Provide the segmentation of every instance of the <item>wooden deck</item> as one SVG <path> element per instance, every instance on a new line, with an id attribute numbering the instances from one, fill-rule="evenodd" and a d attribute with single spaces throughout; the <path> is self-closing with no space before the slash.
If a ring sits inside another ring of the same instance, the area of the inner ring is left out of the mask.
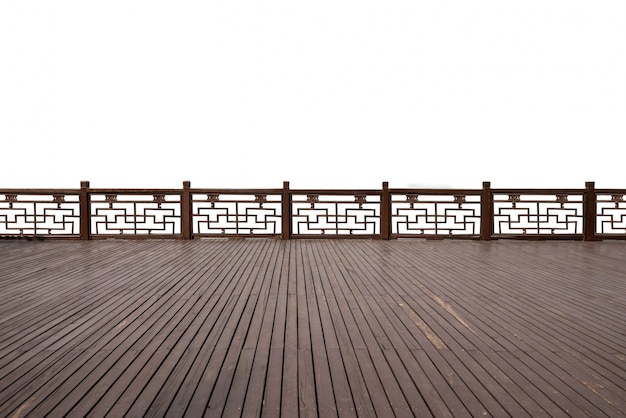
<path id="1" fill-rule="evenodd" d="M 418 416 L 422 417 L 520 416 L 625 416 L 626 406 L 626 242 L 294 240 L 259 240 L 135 241 L 0 241 L 0 416 L 241 416 Z"/>

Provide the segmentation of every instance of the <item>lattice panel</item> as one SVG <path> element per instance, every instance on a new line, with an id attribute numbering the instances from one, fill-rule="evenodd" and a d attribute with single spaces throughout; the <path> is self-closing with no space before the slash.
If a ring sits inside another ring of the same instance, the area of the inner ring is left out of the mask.
<path id="1" fill-rule="evenodd" d="M 106 236 L 135 235 L 175 235 L 181 233 L 181 210 L 180 195 L 174 194 L 137 195 L 121 194 L 95 194 L 91 194 L 91 234 L 95 236 L 100 235 Z"/>
<path id="2" fill-rule="evenodd" d="M 48 235 L 65 236 L 80 235 L 80 213 L 79 196 L 75 195 L 56 194 L 46 195 L 28 195 L 4 194 L 0 200 L 0 236 L 43 236 Z"/>
<path id="3" fill-rule="evenodd" d="M 292 201 L 292 235 L 374 235 L 380 233 L 380 195 L 342 195 L 338 196 L 311 194 L 309 195 L 294 195 Z"/>
<path id="4" fill-rule="evenodd" d="M 618 235 L 626 236 L 626 209 L 625 194 L 612 194 L 608 195 L 604 194 L 597 194 L 596 213 L 596 234 L 613 235 L 613 236 Z"/>
<path id="5" fill-rule="evenodd" d="M 254 195 L 231 195 L 215 193 L 192 194 L 193 216 L 193 234 L 200 236 L 273 236 L 281 233 L 281 220 L 282 214 L 281 195 L 258 194 Z"/>
<path id="6" fill-rule="evenodd" d="M 480 196 L 474 195 L 432 195 L 403 194 L 392 196 L 391 209 L 392 234 L 407 237 L 438 236 L 474 236 L 480 234 Z"/>
<path id="7" fill-rule="evenodd" d="M 583 233 L 583 210 L 582 195 L 569 195 L 565 194 L 549 195 L 529 195 L 512 194 L 508 195 L 494 195 L 494 234 L 513 235 L 575 235 Z"/>

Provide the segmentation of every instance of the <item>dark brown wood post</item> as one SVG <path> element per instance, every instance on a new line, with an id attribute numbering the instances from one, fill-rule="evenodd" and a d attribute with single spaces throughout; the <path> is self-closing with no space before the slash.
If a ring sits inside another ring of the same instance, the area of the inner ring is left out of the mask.
<path id="1" fill-rule="evenodd" d="M 595 189 L 595 182 L 585 182 L 585 192 L 583 198 L 584 203 L 583 206 L 583 239 L 586 241 L 593 241 L 597 239 L 595 234 L 596 228 L 596 205 L 597 199 Z"/>
<path id="2" fill-rule="evenodd" d="M 91 238 L 90 233 L 90 196 L 89 189 L 90 185 L 89 181 L 81 181 L 81 186 L 79 198 L 80 204 L 80 240 L 88 240 Z"/>
<path id="3" fill-rule="evenodd" d="M 192 227 L 192 207 L 190 187 L 190 181 L 183 181 L 183 188 L 181 198 L 181 219 L 182 239 L 186 240 L 190 240 L 193 234 Z"/>
<path id="4" fill-rule="evenodd" d="M 483 186 L 481 198 L 481 230 L 480 234 L 481 240 L 491 240 L 493 231 L 493 199 L 489 180 L 484 182 L 483 181 Z"/>
<path id="5" fill-rule="evenodd" d="M 389 189 L 388 182 L 382 182 L 382 188 L 380 214 L 380 238 L 383 240 L 389 240 L 391 237 L 391 201 Z"/>
<path id="6" fill-rule="evenodd" d="M 282 234 L 281 236 L 283 240 L 287 240 L 291 239 L 292 231 L 292 225 L 291 196 L 290 187 L 288 181 L 283 181 L 282 204 Z"/>

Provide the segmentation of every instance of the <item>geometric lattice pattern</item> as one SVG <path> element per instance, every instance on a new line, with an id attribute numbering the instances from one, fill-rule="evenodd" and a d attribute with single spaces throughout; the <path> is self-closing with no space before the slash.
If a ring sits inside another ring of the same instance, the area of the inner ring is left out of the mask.
<path id="1" fill-rule="evenodd" d="M 583 194 L 569 194 L 532 195 L 512 194 L 505 195 L 495 194 L 493 202 L 494 214 L 494 235 L 574 235 L 583 233 Z"/>
<path id="2" fill-rule="evenodd" d="M 150 195 L 128 194 L 100 194 L 92 193 L 91 198 L 91 232 L 93 236 L 164 235 L 173 235 L 181 233 L 180 194 L 158 194 Z"/>
<path id="3" fill-rule="evenodd" d="M 597 194 L 596 203 L 596 234 L 612 236 L 620 235 L 622 236 L 626 235 L 626 204 L 623 194 L 615 193 L 613 194 Z"/>
<path id="4" fill-rule="evenodd" d="M 406 237 L 443 236 L 476 236 L 480 234 L 480 195 L 468 195 L 464 194 L 446 195 L 400 194 L 393 194 L 391 201 L 391 219 L 392 235 Z"/>
<path id="5" fill-rule="evenodd" d="M 282 189 L 189 189 L 178 190 L 168 189 L 136 190 L 89 189 L 88 185 L 80 190 L 12 189 L 0 190 L 0 237 L 81 237 L 81 233 L 89 232 L 91 237 L 190 237 L 233 237 L 261 237 L 282 235 L 296 237 L 389 237 L 386 230 L 381 232 L 381 225 L 390 225 L 391 238 L 410 237 L 460 237 L 477 238 L 481 236 L 482 210 L 481 197 L 490 190 L 401 189 L 363 190 L 290 190 L 288 186 Z M 590 186 L 586 189 L 569 189 L 560 191 L 553 189 L 490 189 L 493 236 L 560 238 L 583 238 L 583 228 L 586 237 L 626 238 L 626 189 L 594 189 Z M 596 207 L 595 232 L 584 228 L 584 196 L 592 190 L 595 194 Z M 81 195 L 89 197 L 89 231 L 81 229 Z M 282 199 L 285 194 L 290 197 L 290 234 L 282 230 L 284 224 Z M 381 198 L 390 198 L 389 219 L 382 220 Z M 191 194 L 190 208 L 191 218 L 183 220 L 182 206 L 188 207 L 182 198 Z M 183 232 L 183 224 L 192 228 Z"/>
<path id="6" fill-rule="evenodd" d="M 350 195 L 310 194 L 302 195 L 294 194 L 292 200 L 292 236 L 348 236 L 352 235 L 365 236 L 372 236 L 380 233 L 380 194 L 369 195 L 365 194 Z"/>
<path id="7" fill-rule="evenodd" d="M 281 227 L 282 211 L 280 194 L 232 195 L 216 193 L 192 194 L 192 219 L 194 236 L 273 236 L 281 233 Z"/>
<path id="8" fill-rule="evenodd" d="M 80 232 L 80 214 L 79 195 L 59 194 L 36 195 L 16 194 L 0 195 L 0 236 L 36 236 L 41 235 L 64 236 L 78 236 Z"/>

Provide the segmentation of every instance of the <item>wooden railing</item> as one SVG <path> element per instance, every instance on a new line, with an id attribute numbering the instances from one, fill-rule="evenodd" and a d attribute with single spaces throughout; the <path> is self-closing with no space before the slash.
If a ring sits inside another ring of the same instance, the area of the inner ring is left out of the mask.
<path id="1" fill-rule="evenodd" d="M 380 189 L 333 190 L 325 189 L 291 189 L 287 181 L 278 189 L 211 189 L 191 188 L 190 182 L 183 182 L 183 189 L 106 189 L 90 188 L 89 182 L 83 181 L 80 189 L 0 189 L 0 237 L 99 239 L 112 238 L 166 238 L 189 239 L 219 237 L 335 238 L 370 238 L 383 239 L 414 238 L 459 238 L 488 240 L 501 238 L 598 240 L 603 239 L 626 239 L 626 189 L 595 189 L 594 182 L 587 182 L 585 189 L 492 189 L 489 182 L 484 182 L 482 189 L 393 189 L 385 182 Z"/>

